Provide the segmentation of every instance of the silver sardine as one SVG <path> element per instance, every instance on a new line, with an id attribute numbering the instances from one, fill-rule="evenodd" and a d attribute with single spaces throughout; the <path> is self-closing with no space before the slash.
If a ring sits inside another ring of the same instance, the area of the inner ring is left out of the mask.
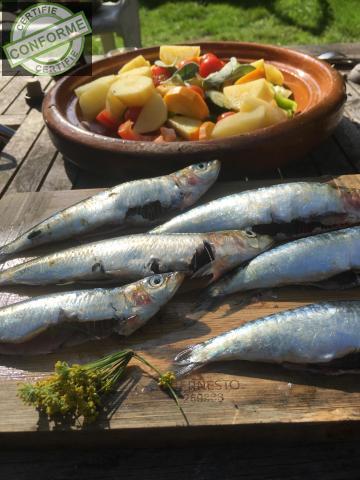
<path id="1" fill-rule="evenodd" d="M 189 207 L 197 201 L 211 186 L 216 181 L 220 168 L 220 161 L 214 160 L 193 165 L 166 176 L 133 181 L 125 183 L 99 193 L 57 213 L 33 227 L 13 241 L 0 249 L 0 259 L 4 259 L 8 255 L 17 253 L 39 245 L 55 242 L 90 233 L 100 228 L 118 228 L 133 225 L 149 225 L 157 223 L 171 212 Z"/>
<path id="2" fill-rule="evenodd" d="M 360 190 L 346 188 L 330 183 L 295 182 L 282 184 L 246 191 L 221 198 L 197 207 L 177 216 L 152 230 L 151 233 L 190 232 L 197 232 L 251 228 L 273 224 L 277 227 L 277 231 L 281 231 L 282 225 L 296 221 L 309 224 L 310 231 L 317 228 L 316 223 L 328 228 L 332 225 L 342 224 L 348 226 L 360 221 Z M 265 233 L 270 233 L 265 228 Z"/>
<path id="3" fill-rule="evenodd" d="M 161 275 L 155 275 L 132 284 L 117 288 L 105 289 L 100 288 L 51 294 L 37 297 L 7 306 L 0 309 L 0 352 L 2 344 L 15 344 L 27 342 L 51 327 L 55 327 L 70 322 L 75 322 L 79 324 L 87 322 L 99 322 L 107 320 L 115 320 L 113 331 L 121 335 L 129 335 L 143 325 L 166 303 L 171 299 L 182 282 L 184 275 L 178 272 Z"/>
<path id="4" fill-rule="evenodd" d="M 360 270 L 360 227 L 354 227 L 296 240 L 279 246 L 260 255 L 249 262 L 246 266 L 238 268 L 208 288 L 208 293 L 213 297 L 221 296 L 236 292 L 242 292 L 250 290 L 264 289 L 286 285 L 313 284 L 328 279 L 344 272 Z"/>
<path id="5" fill-rule="evenodd" d="M 227 231 L 201 234 L 172 234 L 156 235 L 140 234 L 99 241 L 68 249 L 31 260 L 0 272 L 0 285 L 14 285 L 18 284 L 41 285 L 65 283 L 90 280 L 114 280 L 124 282 L 132 281 L 158 273 L 163 273 L 171 271 L 180 271 L 194 276 L 212 275 L 213 279 L 217 279 L 224 273 L 252 258 L 271 246 L 272 240 L 270 236 L 256 234 L 251 231 Z"/>
<path id="6" fill-rule="evenodd" d="M 299 364 L 324 364 L 360 350 L 360 301 L 341 301 L 319 303 L 282 312 L 251 321 L 239 327 L 197 345 L 191 346 L 177 355 L 175 359 L 175 364 L 179 374 L 185 374 L 200 367 L 206 363 L 227 360 L 240 360 L 260 362 Z"/>

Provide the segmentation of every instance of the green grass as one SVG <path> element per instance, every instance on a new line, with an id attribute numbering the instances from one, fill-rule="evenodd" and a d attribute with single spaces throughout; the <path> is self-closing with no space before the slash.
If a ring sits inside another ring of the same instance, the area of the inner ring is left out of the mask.
<path id="1" fill-rule="evenodd" d="M 196 40 L 223 40 L 254 41 L 277 44 L 326 43 L 360 41 L 360 0 L 259 0 L 181 1 L 140 0 L 140 11 L 143 45 L 146 46 Z M 94 49 L 98 54 L 101 49 L 99 38 L 94 38 Z M 122 39 L 118 38 L 118 46 L 123 46 Z"/>

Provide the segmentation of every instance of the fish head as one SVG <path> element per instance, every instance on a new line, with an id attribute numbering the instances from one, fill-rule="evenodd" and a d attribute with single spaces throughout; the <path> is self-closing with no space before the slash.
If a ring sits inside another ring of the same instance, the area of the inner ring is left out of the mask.
<path id="1" fill-rule="evenodd" d="M 213 277 L 211 281 L 216 281 L 225 273 L 258 255 L 269 248 L 274 244 L 274 240 L 271 236 L 258 234 L 250 229 L 245 230 L 233 230 L 209 233 L 209 238 L 213 251 L 214 260 L 211 267 Z"/>
<path id="2" fill-rule="evenodd" d="M 192 205 L 211 187 L 218 177 L 221 165 L 218 160 L 213 160 L 211 161 L 206 161 L 191 165 L 173 174 L 175 183 L 177 184 L 181 191 L 182 197 L 180 208 L 185 208 Z"/>
<path id="3" fill-rule="evenodd" d="M 163 305 L 174 295 L 184 279 L 185 274 L 181 272 L 168 272 L 170 273 L 156 274 L 145 278 L 128 286 L 127 296 L 132 304 L 136 308 L 140 308 L 148 306 Z"/>

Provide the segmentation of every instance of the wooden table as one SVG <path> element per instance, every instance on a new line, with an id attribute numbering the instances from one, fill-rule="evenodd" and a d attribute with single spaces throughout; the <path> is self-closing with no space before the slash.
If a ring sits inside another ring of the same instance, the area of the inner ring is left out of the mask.
<path id="1" fill-rule="evenodd" d="M 341 436 L 330 438 L 332 443 L 319 443 L 319 439 L 324 437 L 320 434 L 306 440 L 306 444 L 290 443 L 279 440 L 275 442 L 253 443 L 247 439 L 245 430 L 241 446 L 232 445 L 225 447 L 205 447 L 201 444 L 176 450 L 167 448 L 136 451 L 122 447 L 121 451 L 110 443 L 104 451 L 71 451 L 67 449 L 44 452 L 44 447 L 36 451 L 36 445 L 29 445 L 35 450 L 31 452 L 24 450 L 4 451 L 5 444 L 0 447 L 0 473 L 3 478 L 86 478 L 114 478 L 125 473 L 128 478 L 183 478 L 193 474 L 202 479 L 243 477 L 253 479 L 274 478 L 299 479 L 308 476 L 312 478 L 343 479 L 358 478 L 360 447 L 351 439 L 344 424 Z M 26 79 L 2 77 L 0 81 L 0 123 L 18 128 L 17 133 L 0 154 L 0 196 L 8 196 L 8 201 L 1 205 L 11 204 L 11 193 L 62 190 L 110 186 L 112 182 L 79 170 L 70 164 L 65 163 L 50 142 L 39 111 L 29 108 L 24 99 Z M 327 174 L 335 175 L 357 173 L 360 167 L 360 110 L 360 86 L 347 83 L 348 99 L 344 118 L 332 137 L 309 155 L 305 162 L 249 180 L 257 180 L 302 177 L 314 177 Z M 328 50 L 340 50 L 353 56 L 360 55 L 360 44 L 301 48 L 311 53 Z M 42 77 L 41 81 L 45 89 L 50 87 L 50 80 Z M 71 197 L 78 193 L 72 192 Z"/>

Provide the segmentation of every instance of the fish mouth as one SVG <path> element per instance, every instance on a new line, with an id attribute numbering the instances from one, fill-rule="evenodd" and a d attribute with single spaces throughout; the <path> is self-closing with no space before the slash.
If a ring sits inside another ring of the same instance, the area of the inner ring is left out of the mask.
<path id="1" fill-rule="evenodd" d="M 184 280 L 186 276 L 185 272 L 181 272 L 175 271 L 177 272 L 171 272 L 164 274 L 164 275 L 166 279 L 167 287 L 170 288 L 171 292 L 176 292 L 176 291 L 180 286 Z"/>

